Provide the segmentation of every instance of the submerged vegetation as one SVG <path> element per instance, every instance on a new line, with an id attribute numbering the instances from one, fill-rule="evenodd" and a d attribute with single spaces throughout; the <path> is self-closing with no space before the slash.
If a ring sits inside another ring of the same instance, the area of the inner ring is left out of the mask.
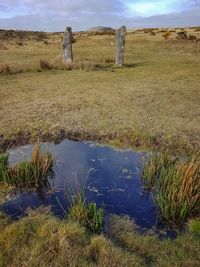
<path id="1" fill-rule="evenodd" d="M 158 153 L 154 152 L 149 158 L 145 164 L 143 171 L 143 177 L 144 183 L 146 188 L 155 190 L 155 197 L 154 195 L 155 202 L 158 207 L 161 217 L 166 221 L 171 222 L 176 224 L 180 224 L 184 223 L 187 219 L 193 216 L 198 216 L 200 212 L 200 157 L 199 152 L 195 152 L 192 156 L 187 159 L 178 160 L 169 155 L 168 152 L 164 152 Z"/>
<path id="2" fill-rule="evenodd" d="M 95 202 L 87 203 L 83 192 L 79 192 L 77 196 L 71 200 L 71 204 L 69 210 L 68 218 L 69 218 L 74 221 L 78 222 L 83 226 L 84 226 L 91 231 L 97 233 L 99 233 L 101 229 L 103 224 L 104 212 L 103 208 L 97 208 L 97 206 Z"/>
<path id="3" fill-rule="evenodd" d="M 126 65 L 121 69 L 107 67 L 99 68 L 99 62 L 103 60 L 107 64 L 114 63 L 109 58 L 114 55 L 115 43 L 114 34 L 76 33 L 74 47 L 76 57 L 73 65 L 68 66 L 57 56 L 60 51 L 62 33 L 40 33 L 0 30 L 0 62 L 0 118 L 0 151 L 9 145 L 35 141 L 39 135 L 45 140 L 56 140 L 66 138 L 112 142 L 118 145 L 164 147 L 185 151 L 200 144 L 198 115 L 199 109 L 199 88 L 200 80 L 199 69 L 200 49 L 196 42 L 185 42 L 184 34 L 179 34 L 181 29 L 168 30 L 154 29 L 145 29 L 127 32 Z M 188 229 L 174 240 L 158 240 L 155 235 L 140 234 L 130 220 L 115 216 L 110 219 L 106 235 L 93 233 L 99 233 L 103 223 L 103 208 L 98 209 L 95 203 L 86 203 L 84 195 L 79 195 L 72 200 L 68 216 L 64 221 L 53 216 L 46 210 L 30 211 L 26 217 L 13 221 L 3 214 L 0 214 L 0 266 L 56 266 L 105 266 L 199 266 L 200 260 L 199 218 L 200 204 L 200 179 L 199 175 L 200 161 L 197 154 L 188 159 L 179 160 L 165 152 L 152 154 L 145 165 L 143 173 L 145 188 L 155 192 L 154 199 L 162 219 L 179 225 L 191 218 Z M 23 162 L 16 166 L 9 166 L 8 154 L 0 155 L 0 204 L 1 202 L 1 188 L 6 191 L 9 186 L 27 190 L 43 186 L 52 170 L 53 159 L 49 153 L 43 154 L 38 145 L 34 151 L 30 162 Z M 197 34 L 200 29 L 196 27 L 193 31 L 188 30 L 188 39 L 196 40 L 190 33 Z M 99 71 L 94 72 L 78 71 L 79 69 Z M 66 73 L 62 70 L 73 70 Z M 24 54 L 30 55 L 24 58 Z"/>
<path id="4" fill-rule="evenodd" d="M 43 153 L 39 144 L 36 144 L 33 150 L 32 154 L 31 161 L 25 161 L 15 166 L 10 166 L 8 163 L 8 155 L 4 154 L 0 156 L 0 183 L 6 184 L 20 189 L 32 189 L 39 188 L 44 185 L 52 169 L 53 165 L 53 158 L 49 152 Z"/>
<path id="5" fill-rule="evenodd" d="M 162 240 L 158 239 L 153 231 L 141 234 L 134 222 L 126 217 L 112 216 L 107 219 L 103 234 L 101 231 L 104 217 L 104 212 L 103 208 L 97 208 L 96 203 L 88 203 L 85 198 L 83 190 L 79 190 L 78 195 L 71 194 L 71 200 L 69 209 L 66 218 L 62 220 L 52 215 L 48 209 L 41 208 L 35 211 L 30 210 L 26 216 L 16 221 L 10 219 L 3 214 L 0 214 L 0 266 L 53 266 L 57 267 L 66 266 L 110 266 L 123 266 L 198 266 L 200 260 L 199 251 L 200 247 L 199 230 L 199 220 L 190 220 L 187 227 L 183 233 L 179 234 L 175 240 L 166 239 Z M 166 153 L 153 153 L 146 162 L 143 174 L 147 182 L 147 188 L 156 190 L 155 201 L 159 208 L 162 216 L 167 220 L 175 222 L 180 219 L 184 220 L 194 215 L 198 215 L 199 171 L 199 155 L 197 153 L 189 158 L 180 160 Z M 49 174 L 52 164 L 52 156 L 48 153 L 42 153 L 38 143 L 32 153 L 32 157 L 30 162 L 24 162 L 17 166 L 8 166 L 8 155 L 5 154 L 0 157 L 0 168 L 3 178 L 5 173 L 11 173 L 12 168 L 20 170 L 20 174 L 16 171 L 15 179 L 21 177 L 18 183 L 28 188 L 31 180 L 35 185 L 35 180 L 31 178 L 28 183 L 25 177 L 29 177 L 30 173 L 33 174 L 30 169 L 34 166 L 36 176 L 30 177 L 44 177 Z M 182 217 L 183 201 L 187 202 L 189 209 Z M 168 212 L 162 210 L 161 200 Z"/>

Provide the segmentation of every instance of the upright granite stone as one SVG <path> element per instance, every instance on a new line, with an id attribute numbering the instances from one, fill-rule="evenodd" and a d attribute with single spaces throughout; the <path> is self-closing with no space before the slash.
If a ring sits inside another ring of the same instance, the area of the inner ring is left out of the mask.
<path id="1" fill-rule="evenodd" d="M 116 32 L 116 51 L 115 64 L 118 66 L 122 66 L 124 62 L 125 43 L 126 31 L 126 26 L 123 26 L 119 28 Z"/>
<path id="2" fill-rule="evenodd" d="M 73 42 L 72 29 L 71 27 L 66 27 L 65 33 L 64 34 L 63 45 L 64 59 L 67 64 L 72 64 L 73 60 L 72 45 Z"/>

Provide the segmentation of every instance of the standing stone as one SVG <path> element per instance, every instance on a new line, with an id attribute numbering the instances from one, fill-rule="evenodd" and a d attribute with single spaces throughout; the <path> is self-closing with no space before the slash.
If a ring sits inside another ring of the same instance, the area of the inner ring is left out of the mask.
<path id="1" fill-rule="evenodd" d="M 64 59 L 67 64 L 72 64 L 73 60 L 72 45 L 73 42 L 72 29 L 71 27 L 66 27 L 65 33 L 64 34 L 63 45 Z"/>
<path id="2" fill-rule="evenodd" d="M 126 26 L 123 26 L 119 28 L 116 32 L 116 53 L 115 64 L 118 66 L 122 66 L 124 62 L 124 58 L 125 44 L 126 30 Z"/>

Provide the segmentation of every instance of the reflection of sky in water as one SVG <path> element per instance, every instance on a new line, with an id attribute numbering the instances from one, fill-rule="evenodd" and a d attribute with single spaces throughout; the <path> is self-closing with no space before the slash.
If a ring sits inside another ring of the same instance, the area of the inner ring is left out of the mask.
<path id="1" fill-rule="evenodd" d="M 106 214 L 112 213 L 119 214 L 126 214 L 133 218 L 140 226 L 149 228 L 155 223 L 156 217 L 151 198 L 142 193 L 142 184 L 140 178 L 142 159 L 145 153 L 136 153 L 132 151 L 127 151 L 115 150 L 109 147 L 96 145 L 88 143 L 75 142 L 71 141 L 64 141 L 58 145 L 50 144 L 42 144 L 44 150 L 48 150 L 52 152 L 55 159 L 54 169 L 55 173 L 55 178 L 50 182 L 54 186 L 54 190 L 45 194 L 39 192 L 22 194 L 6 202 L 2 208 L 5 212 L 13 216 L 21 216 L 28 206 L 34 208 L 43 205 L 51 205 L 53 211 L 56 215 L 63 216 L 63 208 L 67 210 L 68 204 L 67 198 L 69 190 L 76 190 L 78 184 L 83 185 L 85 181 L 85 188 L 86 196 L 88 201 L 94 201 L 100 206 L 104 203 Z M 33 146 L 24 146 L 22 148 L 10 151 L 10 157 L 9 159 L 11 164 L 18 162 L 25 159 L 30 159 L 31 153 Z"/>

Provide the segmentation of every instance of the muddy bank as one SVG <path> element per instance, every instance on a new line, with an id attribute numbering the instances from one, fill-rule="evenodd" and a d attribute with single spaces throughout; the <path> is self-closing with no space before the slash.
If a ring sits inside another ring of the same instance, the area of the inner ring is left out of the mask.
<path id="1" fill-rule="evenodd" d="M 121 148 L 156 149 L 167 149 L 171 150 L 175 152 L 183 153 L 187 153 L 194 149 L 200 148 L 200 145 L 194 141 L 186 142 L 182 140 L 180 136 L 174 136 L 169 139 L 163 135 L 151 135 L 140 133 L 127 132 L 123 133 L 119 133 L 115 132 L 111 133 L 104 133 L 85 131 L 68 131 L 64 129 L 55 129 L 57 130 L 44 132 L 40 130 L 37 130 L 33 132 L 27 131 L 20 131 L 7 137 L 0 133 L 0 153 L 8 149 L 28 144 L 33 143 L 39 140 L 41 142 L 50 142 L 59 143 L 65 139 L 76 141 L 92 141 L 100 143 L 104 143 L 112 145 Z"/>

